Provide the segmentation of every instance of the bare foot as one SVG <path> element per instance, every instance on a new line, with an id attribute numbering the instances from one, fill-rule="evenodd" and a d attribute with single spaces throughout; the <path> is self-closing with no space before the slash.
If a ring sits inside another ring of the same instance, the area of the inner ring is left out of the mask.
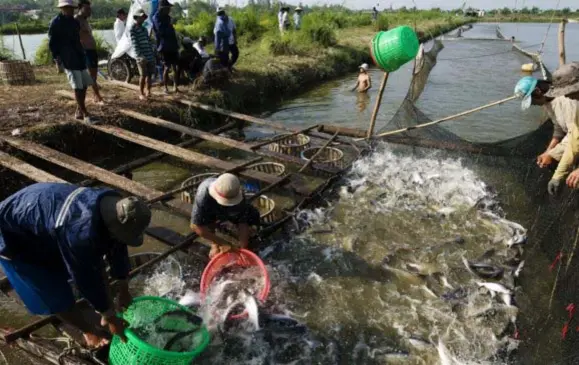
<path id="1" fill-rule="evenodd" d="M 148 96 L 144 95 L 139 95 L 139 99 L 142 101 L 146 100 Z"/>
<path id="2" fill-rule="evenodd" d="M 87 346 L 90 348 L 99 348 L 104 346 L 108 344 L 109 342 L 110 341 L 105 338 L 91 333 L 84 333 L 83 335 Z"/>

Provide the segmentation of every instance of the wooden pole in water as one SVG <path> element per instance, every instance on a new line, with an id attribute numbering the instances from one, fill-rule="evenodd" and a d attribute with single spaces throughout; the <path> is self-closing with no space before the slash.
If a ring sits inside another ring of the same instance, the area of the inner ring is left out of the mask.
<path id="1" fill-rule="evenodd" d="M 21 49 L 22 54 L 23 56 L 23 60 L 26 60 L 26 55 L 21 35 L 19 31 L 19 28 L 17 23 L 15 23 L 15 28 L 18 36 Z"/>
<path id="2" fill-rule="evenodd" d="M 566 25 L 568 21 L 567 19 L 563 19 L 560 24 L 558 36 L 559 56 L 559 66 L 565 65 L 566 61 L 565 40 L 565 31 Z"/>
<path id="3" fill-rule="evenodd" d="M 472 109 L 456 114 L 443 118 L 430 122 L 400 129 L 382 133 L 378 135 L 374 136 L 374 138 L 378 138 L 400 133 L 408 131 L 415 129 L 419 129 L 427 127 L 460 117 L 468 115 L 478 111 L 486 109 L 495 106 L 499 105 L 517 98 L 519 97 L 515 95 L 510 97 L 499 100 L 476 108 Z"/>
<path id="4" fill-rule="evenodd" d="M 369 128 L 367 134 L 366 138 L 370 138 L 372 137 L 378 112 L 380 108 L 381 103 L 385 87 L 386 87 L 389 75 L 389 73 L 385 71 L 383 77 L 382 81 L 376 101 L 376 102 L 372 115 Z"/>

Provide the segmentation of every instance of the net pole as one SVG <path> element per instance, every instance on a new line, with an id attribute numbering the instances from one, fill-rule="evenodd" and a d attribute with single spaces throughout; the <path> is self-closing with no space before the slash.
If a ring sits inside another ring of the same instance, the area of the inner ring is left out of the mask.
<path id="1" fill-rule="evenodd" d="M 380 87 L 375 106 L 372 114 L 369 128 L 367 134 L 366 138 L 368 139 L 372 137 L 374 130 L 375 125 L 378 112 L 380 108 L 383 95 L 385 87 L 386 87 L 389 75 L 389 73 L 388 72 L 384 72 L 382 81 Z"/>
<path id="2" fill-rule="evenodd" d="M 392 131 L 384 132 L 373 137 L 376 138 L 383 137 L 387 136 L 405 132 L 410 130 L 419 129 L 427 127 L 464 116 L 495 106 L 499 105 L 512 100 L 518 98 L 518 96 L 514 95 L 473 109 L 472 109 L 456 114 L 440 119 L 430 122 L 400 129 Z M 362 140 L 358 139 L 356 140 Z"/>

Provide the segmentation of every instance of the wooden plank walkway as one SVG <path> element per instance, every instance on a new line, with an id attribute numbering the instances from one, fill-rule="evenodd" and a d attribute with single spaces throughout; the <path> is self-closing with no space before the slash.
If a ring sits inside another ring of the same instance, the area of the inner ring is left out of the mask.
<path id="1" fill-rule="evenodd" d="M 257 150 L 254 145 L 224 137 L 168 121 L 163 119 L 150 116 L 132 110 L 120 109 L 120 113 L 135 119 L 154 125 L 162 127 L 208 141 L 218 143 L 233 148 L 271 158 L 277 160 L 292 163 L 301 167 L 306 161 L 294 156 L 274 152 L 266 150 Z M 327 165 L 323 164 L 313 163 L 312 168 L 329 173 L 337 173 L 341 170 L 334 166 Z"/>
<path id="2" fill-rule="evenodd" d="M 66 181 L 53 175 L 48 173 L 33 166 L 27 163 L 4 152 L 0 151 L 0 165 L 19 173 L 25 176 L 34 181 L 50 182 L 61 183 L 66 183 Z"/>
<path id="3" fill-rule="evenodd" d="M 150 188 L 140 183 L 115 174 L 99 167 L 39 144 L 25 140 L 7 136 L 0 136 L 0 140 L 4 141 L 16 148 L 67 169 L 100 181 L 148 200 L 162 195 L 163 193 Z M 187 203 L 179 201 L 171 201 L 166 204 L 180 213 L 189 216 L 191 211 L 191 205 Z"/>
<path id="4" fill-rule="evenodd" d="M 82 124 L 92 128 L 119 138 L 168 154 L 194 164 L 202 165 L 208 167 L 221 170 L 228 170 L 237 167 L 234 163 L 225 161 L 180 147 L 132 132 L 125 129 L 113 126 Z M 238 172 L 242 176 L 270 184 L 277 182 L 279 178 L 273 175 L 251 170 Z"/>

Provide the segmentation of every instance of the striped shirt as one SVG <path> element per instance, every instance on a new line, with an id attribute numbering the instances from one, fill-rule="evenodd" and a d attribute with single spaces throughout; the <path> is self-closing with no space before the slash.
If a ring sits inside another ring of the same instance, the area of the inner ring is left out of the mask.
<path id="1" fill-rule="evenodd" d="M 130 33 L 131 41 L 135 51 L 137 58 L 145 59 L 151 62 L 154 62 L 155 58 L 154 56 L 153 47 L 149 39 L 147 28 L 136 23 L 131 27 Z"/>

